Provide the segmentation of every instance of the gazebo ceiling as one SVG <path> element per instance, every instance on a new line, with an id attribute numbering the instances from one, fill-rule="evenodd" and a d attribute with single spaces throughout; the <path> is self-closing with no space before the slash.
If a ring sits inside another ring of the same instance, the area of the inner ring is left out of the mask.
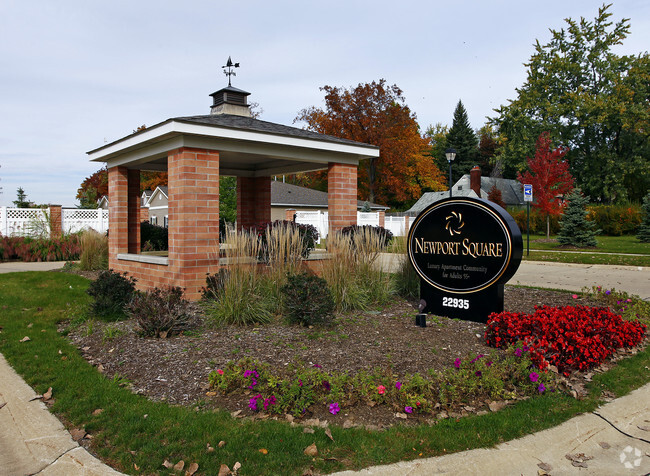
<path id="1" fill-rule="evenodd" d="M 324 135 L 301 129 L 235 115 L 224 114 L 173 118 L 128 136 L 89 152 L 90 160 L 107 163 L 107 167 L 120 166 L 143 170 L 167 171 L 167 152 L 181 147 L 216 150 L 220 152 L 220 173 L 224 175 L 256 177 L 298 173 L 324 169 L 329 162 L 357 165 L 359 160 L 379 156 L 379 148 L 366 144 Z"/>

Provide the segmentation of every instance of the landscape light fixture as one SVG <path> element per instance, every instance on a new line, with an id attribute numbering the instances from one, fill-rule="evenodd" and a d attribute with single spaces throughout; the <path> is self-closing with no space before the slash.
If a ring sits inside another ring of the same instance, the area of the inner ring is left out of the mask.
<path id="1" fill-rule="evenodd" d="M 456 156 L 456 150 L 453 148 L 447 148 L 445 152 L 446 157 L 449 163 L 449 196 L 451 199 L 452 195 L 452 163 L 454 160 Z"/>

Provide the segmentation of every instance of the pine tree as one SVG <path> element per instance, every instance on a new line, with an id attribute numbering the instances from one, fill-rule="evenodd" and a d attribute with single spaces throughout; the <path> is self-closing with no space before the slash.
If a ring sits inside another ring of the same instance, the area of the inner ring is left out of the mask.
<path id="1" fill-rule="evenodd" d="M 463 174 L 468 174 L 472 167 L 478 164 L 479 159 L 478 155 L 479 149 L 478 150 L 479 143 L 476 135 L 470 125 L 467 113 L 462 101 L 459 100 L 454 113 L 452 126 L 449 131 L 446 137 L 446 147 L 456 149 L 456 157 L 452 164 L 452 183 L 455 183 Z M 448 163 L 444 155 L 438 158 L 438 165 L 441 171 L 448 171 Z"/>
<path id="2" fill-rule="evenodd" d="M 594 223 L 586 219 L 587 213 L 586 207 L 588 203 L 588 197 L 583 196 L 580 188 L 575 188 L 567 197 L 568 204 L 560 221 L 560 231 L 558 235 L 558 241 L 561 245 L 578 247 L 580 248 L 597 246 L 596 236 L 601 230 L 594 229 L 595 225 Z"/>
<path id="3" fill-rule="evenodd" d="M 645 215 L 643 220 L 639 228 L 636 236 L 639 241 L 646 243 L 650 243 L 650 192 L 648 192 L 644 198 L 642 207 Z"/>

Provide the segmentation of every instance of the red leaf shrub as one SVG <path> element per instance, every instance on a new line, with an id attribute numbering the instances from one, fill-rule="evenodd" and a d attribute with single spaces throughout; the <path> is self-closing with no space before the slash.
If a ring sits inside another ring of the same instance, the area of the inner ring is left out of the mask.
<path id="1" fill-rule="evenodd" d="M 624 321 L 620 316 L 603 307 L 576 306 L 556 307 L 540 306 L 531 314 L 504 312 L 491 314 L 488 318 L 486 337 L 487 345 L 499 348 L 522 342 L 530 349 L 532 362 L 541 369 L 553 364 L 566 376 L 572 370 L 585 370 L 599 365 L 619 347 L 634 347 L 642 340 L 646 327 L 641 323 L 634 321 Z"/>

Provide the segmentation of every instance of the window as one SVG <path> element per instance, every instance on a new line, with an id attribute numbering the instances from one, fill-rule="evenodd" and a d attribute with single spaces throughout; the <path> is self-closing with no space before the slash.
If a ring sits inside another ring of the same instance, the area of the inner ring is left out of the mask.
<path id="1" fill-rule="evenodd" d="M 151 218 L 150 216 L 150 224 L 155 225 L 157 225 L 157 218 L 156 216 L 152 216 Z"/>

